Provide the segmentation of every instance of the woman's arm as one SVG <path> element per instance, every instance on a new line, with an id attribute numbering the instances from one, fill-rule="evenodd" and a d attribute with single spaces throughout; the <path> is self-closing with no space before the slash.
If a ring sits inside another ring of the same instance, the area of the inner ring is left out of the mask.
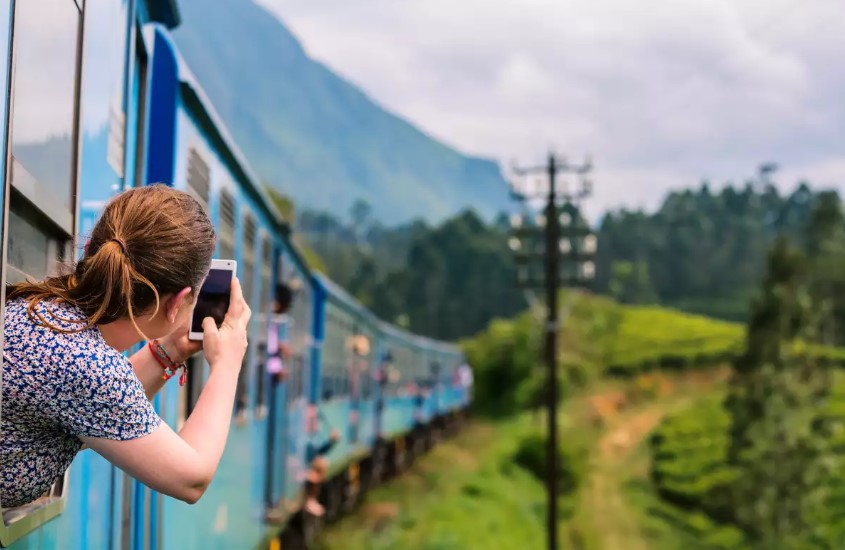
<path id="1" fill-rule="evenodd" d="M 194 410 L 178 434 L 163 422 L 152 434 L 133 440 L 120 441 L 98 438 L 82 438 L 84 443 L 135 478 L 156 491 L 192 504 L 200 498 L 211 482 L 223 452 L 229 430 L 237 383 L 237 372 L 232 369 L 216 369 L 209 378 Z"/>
<path id="2" fill-rule="evenodd" d="M 130 361 L 136 375 L 142 384 L 147 398 L 151 400 L 163 387 L 166 381 L 163 377 L 163 369 L 155 358 L 147 345 L 130 357 Z"/>
<path id="3" fill-rule="evenodd" d="M 196 502 L 210 484 L 224 449 L 229 430 L 236 390 L 238 375 L 247 344 L 246 335 L 248 321 L 251 313 L 243 298 L 237 278 L 233 282 L 231 305 L 219 331 L 210 317 L 203 322 L 205 356 L 211 368 L 211 374 L 192 413 L 178 434 L 164 423 L 153 432 L 140 438 L 122 441 L 93 437 L 82 437 L 83 442 L 113 463 L 152 489 L 190 503 Z"/>
<path id="4" fill-rule="evenodd" d="M 147 398 L 151 400 L 162 388 L 166 381 L 163 377 L 163 369 L 154 356 L 147 344 L 143 348 L 130 357 L 134 372 L 143 385 Z M 175 362 L 180 363 L 186 360 L 202 349 L 202 342 L 188 340 L 188 335 L 190 319 L 185 324 L 176 329 L 173 334 L 161 339 L 160 343 Z"/>

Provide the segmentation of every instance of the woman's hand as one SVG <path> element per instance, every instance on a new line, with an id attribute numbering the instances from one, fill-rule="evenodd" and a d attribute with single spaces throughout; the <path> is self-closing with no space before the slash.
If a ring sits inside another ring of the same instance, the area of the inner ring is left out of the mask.
<path id="1" fill-rule="evenodd" d="M 203 341 L 193 341 L 188 338 L 192 320 L 190 316 L 185 322 L 178 327 L 169 335 L 158 340 L 173 360 L 174 362 L 179 363 L 186 362 L 191 356 L 203 349 Z"/>
<path id="2" fill-rule="evenodd" d="M 232 282 L 230 305 L 219 330 L 213 318 L 207 316 L 203 321 L 204 340 L 203 345 L 205 357 L 213 372 L 216 368 L 233 369 L 236 373 L 240 370 L 242 361 L 247 348 L 247 333 L 248 323 L 251 316 L 251 310 L 244 300 L 239 280 L 235 277 Z"/>

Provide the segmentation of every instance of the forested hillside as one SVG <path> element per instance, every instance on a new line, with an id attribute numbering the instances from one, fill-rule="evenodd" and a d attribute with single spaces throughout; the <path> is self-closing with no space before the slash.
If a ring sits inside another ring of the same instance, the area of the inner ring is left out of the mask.
<path id="1" fill-rule="evenodd" d="M 690 311 L 732 320 L 746 320 L 749 301 L 763 273 L 765 254 L 776 236 L 782 233 L 803 243 L 807 224 L 813 207 L 823 201 L 837 206 L 840 198 L 834 193 L 814 190 L 802 182 L 792 193 L 782 194 L 774 186 L 756 186 L 749 183 L 743 186 L 728 186 L 715 193 L 708 185 L 669 194 L 655 213 L 623 210 L 609 212 L 604 216 L 599 234 L 598 277 L 596 288 L 597 292 L 608 293 L 626 303 L 659 303 Z"/>
<path id="2" fill-rule="evenodd" d="M 826 268 L 818 270 L 831 297 L 845 296 L 845 260 L 839 250 L 845 250 L 845 232 L 840 221 L 840 199 L 836 192 L 814 190 L 802 183 L 791 193 L 783 195 L 772 187 L 727 187 L 715 194 L 708 187 L 671 193 L 656 212 L 612 211 L 605 215 L 598 230 L 599 244 L 597 278 L 593 291 L 613 298 L 622 304 L 667 306 L 680 310 L 738 322 L 746 321 L 752 299 L 763 277 L 767 250 L 779 234 L 787 235 L 799 248 L 810 251 L 823 246 Z M 514 262 L 507 246 L 508 227 L 503 218 L 491 224 L 468 210 L 434 226 L 420 220 L 390 227 L 376 220 L 369 204 L 359 200 L 343 217 L 305 210 L 296 217 L 297 235 L 323 259 L 328 274 L 384 318 L 432 336 L 451 339 L 474 335 L 495 317 L 511 317 L 529 305 L 524 292 L 515 288 Z M 836 299 L 838 326 L 845 326 L 845 307 Z"/>

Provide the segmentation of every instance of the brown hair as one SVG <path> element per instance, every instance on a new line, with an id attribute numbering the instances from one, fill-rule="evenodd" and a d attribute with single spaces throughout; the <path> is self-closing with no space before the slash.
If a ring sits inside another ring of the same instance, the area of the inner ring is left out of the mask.
<path id="1" fill-rule="evenodd" d="M 82 259 L 75 266 L 70 274 L 9 286 L 7 299 L 26 297 L 30 317 L 60 332 L 76 332 L 61 329 L 48 321 L 35 307 L 42 301 L 54 299 L 75 305 L 85 314 L 87 322 L 78 331 L 96 324 L 104 324 L 128 317 L 136 327 L 135 316 L 154 307 L 153 314 L 158 313 L 161 295 L 178 292 L 187 286 L 196 291 L 209 270 L 215 243 L 214 228 L 202 206 L 187 193 L 160 184 L 131 189 L 120 194 L 110 201 L 92 231 Z"/>

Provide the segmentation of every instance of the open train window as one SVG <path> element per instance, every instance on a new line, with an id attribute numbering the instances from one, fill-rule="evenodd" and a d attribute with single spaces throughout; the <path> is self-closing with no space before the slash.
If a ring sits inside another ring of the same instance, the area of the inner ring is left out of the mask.
<path id="1" fill-rule="evenodd" d="M 79 4 L 73 0 L 28 0 L 0 3 L 0 89 L 11 91 L 9 101 L 2 104 L 8 147 L 5 160 L 4 192 L 1 197 L 4 233 L 2 240 L 6 260 L 1 287 L 29 276 L 39 278 L 52 273 L 58 259 L 69 259 L 75 234 L 78 141 L 79 85 L 82 38 L 81 34 L 82 14 Z M 62 512 L 65 503 L 66 473 L 43 496 L 25 506 L 1 509 L 0 544 L 7 546 Z"/>

